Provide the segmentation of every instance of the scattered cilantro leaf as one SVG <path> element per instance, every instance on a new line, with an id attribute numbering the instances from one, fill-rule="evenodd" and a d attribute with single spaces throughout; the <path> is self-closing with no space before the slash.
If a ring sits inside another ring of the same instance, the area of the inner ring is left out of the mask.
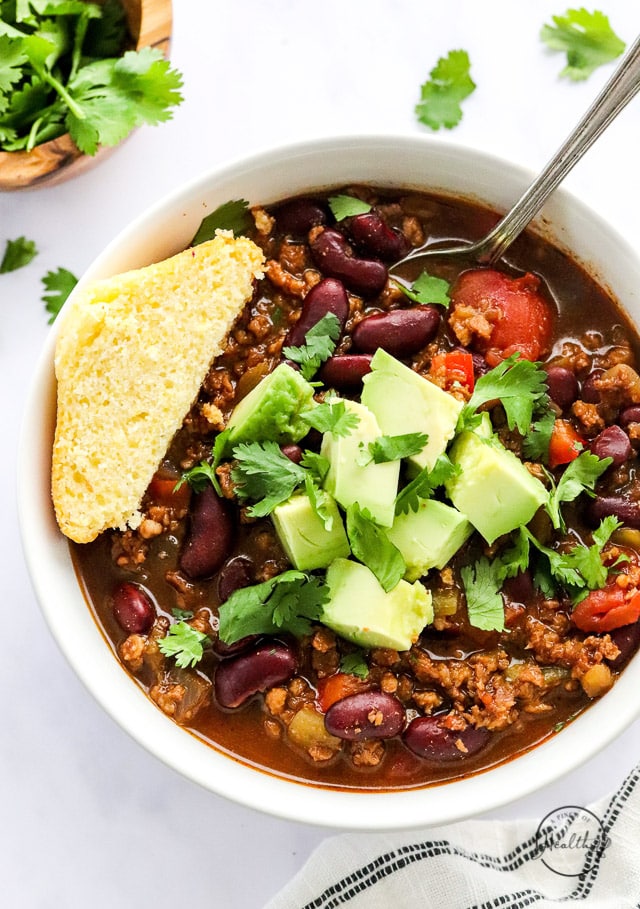
<path id="1" fill-rule="evenodd" d="M 330 467 L 330 463 L 328 459 L 320 454 L 308 450 L 304 450 L 300 465 L 310 471 L 318 483 L 322 483 Z"/>
<path id="2" fill-rule="evenodd" d="M 448 308 L 450 304 L 450 298 L 449 294 L 450 286 L 449 282 L 443 279 L 430 275 L 424 270 L 415 282 L 409 287 L 403 283 L 397 280 L 394 281 L 395 285 L 406 296 L 413 301 L 421 304 L 428 305 L 437 304 Z"/>
<path id="3" fill-rule="evenodd" d="M 582 492 L 592 493 L 597 480 L 612 462 L 611 458 L 600 459 L 592 453 L 586 450 L 568 464 L 556 486 L 552 489 L 547 503 L 545 507 L 555 529 L 564 529 L 565 524 L 560 509 L 561 503 L 574 501 Z"/>
<path id="4" fill-rule="evenodd" d="M 399 550 L 389 539 L 385 530 L 376 524 L 367 510 L 354 503 L 346 509 L 346 526 L 347 534 L 354 557 L 367 566 L 374 574 L 385 591 L 392 590 L 402 578 L 406 570 L 406 564 Z"/>
<path id="5" fill-rule="evenodd" d="M 551 409 L 548 394 L 540 399 L 541 407 L 539 408 L 540 416 L 532 422 L 529 432 L 525 436 L 523 442 L 523 452 L 526 457 L 532 460 L 541 460 L 547 463 L 550 441 L 555 421 L 555 415 Z"/>
<path id="6" fill-rule="evenodd" d="M 283 454 L 277 443 L 273 441 L 239 443 L 232 451 L 236 462 L 231 471 L 231 477 L 235 485 L 235 491 L 239 498 L 245 500 L 253 500 L 254 504 L 249 508 L 248 513 L 255 517 L 266 517 L 279 504 L 287 500 L 298 486 L 304 483 L 306 471 Z"/>
<path id="7" fill-rule="evenodd" d="M 337 437 L 347 437 L 359 423 L 359 417 L 354 413 L 347 410 L 345 400 L 333 400 L 328 402 L 323 402 L 313 409 L 300 414 L 300 418 L 310 426 L 323 433 L 330 432 Z"/>
<path id="8" fill-rule="evenodd" d="M 446 480 L 450 479 L 460 472 L 460 467 L 452 463 L 447 455 L 439 455 L 432 469 L 425 467 L 398 493 L 395 503 L 395 515 L 406 513 L 410 510 L 417 513 L 421 499 L 429 499 L 437 487 L 443 485 Z"/>
<path id="9" fill-rule="evenodd" d="M 188 470 L 184 471 L 175 488 L 177 490 L 187 481 L 195 492 L 202 492 L 210 481 L 218 495 L 222 497 L 222 492 L 216 471 L 224 454 L 230 433 L 228 428 L 217 434 L 212 450 L 210 460 L 204 460 Z"/>
<path id="10" fill-rule="evenodd" d="M 203 633 L 193 628 L 184 621 L 181 620 L 171 625 L 166 636 L 158 641 L 158 646 L 163 655 L 174 657 L 177 665 L 181 668 L 194 667 L 202 658 L 205 644 L 209 643 L 209 638 Z"/>
<path id="11" fill-rule="evenodd" d="M 358 650 L 343 656 L 340 664 L 340 668 L 342 672 L 356 676 L 362 679 L 366 679 L 369 673 L 369 668 L 366 662 L 363 651 Z"/>
<path id="12" fill-rule="evenodd" d="M 231 230 L 236 237 L 246 234 L 251 227 L 252 221 L 248 202 L 242 199 L 227 202 L 219 206 L 203 219 L 196 233 L 191 242 L 192 247 L 214 238 L 217 229 Z"/>
<path id="13" fill-rule="evenodd" d="M 331 500 L 327 492 L 315 483 L 312 474 L 307 472 L 304 479 L 305 491 L 310 501 L 313 510 L 323 523 L 325 529 L 328 533 L 333 529 L 334 517 L 329 510 L 328 506 Z"/>
<path id="14" fill-rule="evenodd" d="M 187 621 L 193 618 L 194 614 L 191 610 L 184 610 L 177 607 L 173 607 L 171 611 L 174 618 Z"/>
<path id="15" fill-rule="evenodd" d="M 553 25 L 544 24 L 540 36 L 550 49 L 566 52 L 568 65 L 561 71 L 560 76 L 576 81 L 587 79 L 594 70 L 620 56 L 625 48 L 625 43 L 615 34 L 606 15 L 598 10 L 590 12 L 584 8 L 567 10 L 563 16 L 552 16 Z"/>
<path id="16" fill-rule="evenodd" d="M 336 221 L 340 221 L 353 216 L 370 212 L 372 206 L 355 197 L 344 194 L 340 194 L 329 197 L 328 203 Z"/>
<path id="17" fill-rule="evenodd" d="M 427 433 L 408 433 L 392 436 L 384 435 L 369 443 L 366 450 L 366 455 L 362 462 L 362 466 L 372 462 L 378 464 L 408 458 L 422 451 L 428 440 Z"/>
<path id="18" fill-rule="evenodd" d="M 458 430 L 475 425 L 480 420 L 476 412 L 478 408 L 492 400 L 499 399 L 504 408 L 509 429 L 517 428 L 524 437 L 529 433 L 535 408 L 547 398 L 546 373 L 539 364 L 525 359 L 515 353 L 477 379 L 472 396 L 463 409 L 458 424 Z"/>
<path id="19" fill-rule="evenodd" d="M 499 560 L 489 561 L 484 555 L 473 565 L 464 566 L 461 570 L 461 576 L 465 590 L 469 622 L 475 627 L 485 630 L 504 631 L 504 606 L 502 596 L 500 592 L 503 582 L 502 566 Z"/>
<path id="20" fill-rule="evenodd" d="M 50 313 L 49 324 L 54 322 L 64 303 L 76 285 L 78 280 L 71 272 L 64 268 L 60 267 L 55 271 L 49 271 L 42 279 L 45 292 L 42 296 L 46 311 Z"/>
<path id="21" fill-rule="evenodd" d="M 341 333 L 341 323 L 335 314 L 328 312 L 306 333 L 304 346 L 290 346 L 283 348 L 283 355 L 300 365 L 302 375 L 307 380 L 311 379 L 322 363 L 330 357 L 335 349 L 337 341 Z"/>
<path id="22" fill-rule="evenodd" d="M 445 57 L 440 58 L 429 74 L 430 78 L 421 86 L 421 97 L 415 109 L 416 116 L 420 122 L 434 130 L 444 127 L 450 129 L 456 126 L 462 118 L 461 102 L 473 92 L 476 86 L 470 75 L 470 60 L 467 52 L 463 50 L 453 50 Z"/>
<path id="23" fill-rule="evenodd" d="M 29 264 L 37 254 L 37 250 L 35 242 L 31 240 L 27 240 L 23 235 L 15 240 L 7 240 L 4 254 L 0 266 L 0 274 L 17 270 Z"/>
<path id="24" fill-rule="evenodd" d="M 260 584 L 236 590 L 219 609 L 219 637 L 224 643 L 231 644 L 250 634 L 270 634 L 287 631 L 297 636 L 308 634 L 312 630 L 311 622 L 320 618 L 323 604 L 329 600 L 329 590 L 321 579 L 295 570 L 290 570 Z"/>

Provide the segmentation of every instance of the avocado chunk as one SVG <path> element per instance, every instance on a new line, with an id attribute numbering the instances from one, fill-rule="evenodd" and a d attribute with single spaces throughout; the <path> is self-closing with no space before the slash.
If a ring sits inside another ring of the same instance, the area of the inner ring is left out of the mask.
<path id="1" fill-rule="evenodd" d="M 495 438 L 485 439 L 467 429 L 458 436 L 450 452 L 450 459 L 462 469 L 445 484 L 447 494 L 457 509 L 465 515 L 488 543 L 530 521 L 539 507 L 548 501 L 548 492 L 539 480 L 532 476 L 521 461 Z"/>
<path id="2" fill-rule="evenodd" d="M 301 374 L 286 363 L 282 363 L 247 394 L 236 406 L 232 412 L 227 427 L 230 431 L 227 446 L 227 451 L 240 442 L 270 440 L 282 444 L 297 442 L 309 432 L 309 425 L 299 418 L 301 413 L 309 410 L 315 406 L 313 398 L 314 388 L 303 378 Z"/>
<path id="3" fill-rule="evenodd" d="M 443 454 L 449 442 L 453 438 L 460 412 L 463 406 L 461 402 L 393 357 L 382 349 L 378 349 L 371 362 L 371 372 L 364 377 L 364 386 L 361 400 L 375 415 L 382 432 L 387 435 L 421 432 L 428 434 L 428 440 L 421 452 L 409 458 L 409 462 L 420 471 L 425 467 L 432 469 L 439 455 Z"/>
<path id="4" fill-rule="evenodd" d="M 395 499 L 399 480 L 400 460 L 376 464 L 372 462 L 363 466 L 363 454 L 366 458 L 368 445 L 382 435 L 375 417 L 363 404 L 344 399 L 346 409 L 359 417 L 358 425 L 346 436 L 336 437 L 330 431 L 324 434 L 320 453 L 329 460 L 330 466 L 324 480 L 324 486 L 343 508 L 356 503 L 363 509 L 367 509 L 374 521 L 385 528 L 393 524 Z"/>
<path id="5" fill-rule="evenodd" d="M 431 499 L 419 501 L 418 510 L 398 515 L 388 533 L 388 537 L 400 551 L 405 561 L 407 569 L 404 578 L 409 581 L 415 581 L 432 568 L 442 569 L 473 532 L 473 527 L 466 517 L 450 505 Z"/>
<path id="6" fill-rule="evenodd" d="M 350 560 L 339 558 L 332 563 L 327 571 L 326 582 L 330 592 L 329 601 L 323 605 L 320 621 L 346 639 L 364 648 L 385 647 L 402 651 L 410 649 L 425 626 L 433 621 L 433 611 L 431 593 L 419 582 L 411 584 L 402 579 L 390 592 L 385 592 L 373 573 L 366 566 Z"/>
<path id="7" fill-rule="evenodd" d="M 350 553 L 350 548 L 340 513 L 334 500 L 327 495 L 325 505 L 328 515 L 332 522 L 330 531 L 326 529 L 324 522 L 313 509 L 310 498 L 305 494 L 297 494 L 275 508 L 271 516 L 279 539 L 291 563 L 299 570 L 305 571 L 328 567 L 335 558 L 342 557 L 346 558 Z"/>

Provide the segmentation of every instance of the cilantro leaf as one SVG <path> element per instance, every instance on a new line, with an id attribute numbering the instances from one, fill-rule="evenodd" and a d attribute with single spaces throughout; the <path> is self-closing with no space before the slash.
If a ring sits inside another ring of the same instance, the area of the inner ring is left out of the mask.
<path id="1" fill-rule="evenodd" d="M 60 267 L 55 271 L 49 271 L 42 279 L 45 291 L 42 296 L 46 311 L 50 313 L 49 324 L 53 323 L 64 303 L 76 285 L 78 280 L 71 272 L 64 268 Z"/>
<path id="2" fill-rule="evenodd" d="M 6 93 L 16 84 L 22 80 L 23 76 L 23 68 L 28 59 L 22 48 L 22 43 L 20 39 L 16 37 L 14 38 L 7 35 L 0 34 L 0 92 Z"/>
<path id="3" fill-rule="evenodd" d="M 315 483 L 312 475 L 307 472 L 304 479 L 305 491 L 310 501 L 313 510 L 323 523 L 325 530 L 330 533 L 333 528 L 334 518 L 328 507 L 331 500 L 329 494 Z"/>
<path id="4" fill-rule="evenodd" d="M 349 435 L 359 422 L 358 415 L 348 410 L 344 400 L 333 400 L 328 402 L 324 402 L 313 409 L 300 414 L 300 418 L 310 426 L 323 433 L 330 432 L 337 437 L 344 437 Z"/>
<path id="5" fill-rule="evenodd" d="M 300 462 L 301 466 L 309 470 L 318 483 L 322 483 L 330 467 L 330 461 L 325 457 L 315 452 L 305 450 Z"/>
<path id="6" fill-rule="evenodd" d="M 218 229 L 231 230 L 235 237 L 246 235 L 253 223 L 249 209 L 249 203 L 243 199 L 228 201 L 219 206 L 203 219 L 190 245 L 195 246 L 213 238 Z"/>
<path id="7" fill-rule="evenodd" d="M 372 206 L 355 197 L 343 194 L 339 194 L 328 198 L 328 204 L 337 222 L 353 216 L 370 212 Z"/>
<path id="8" fill-rule="evenodd" d="M 592 493 L 597 480 L 612 462 L 611 458 L 600 459 L 592 453 L 586 450 L 568 464 L 556 486 L 552 489 L 547 503 L 545 507 L 555 529 L 564 529 L 564 521 L 560 509 L 561 503 L 574 501 L 582 492 Z"/>
<path id="9" fill-rule="evenodd" d="M 184 621 L 180 620 L 169 627 L 168 635 L 158 641 L 158 647 L 165 656 L 174 656 L 177 665 L 181 668 L 194 667 L 202 658 L 205 644 L 209 643 L 209 638 L 203 633 L 193 628 Z"/>
<path id="10" fill-rule="evenodd" d="M 322 363 L 330 357 L 335 349 L 337 340 L 340 336 L 342 330 L 340 321 L 335 314 L 328 312 L 305 334 L 305 344 L 301 346 L 290 346 L 282 348 L 284 356 L 300 365 L 302 376 L 307 380 L 311 379 Z"/>
<path id="11" fill-rule="evenodd" d="M 277 443 L 273 441 L 239 443 L 232 451 L 237 463 L 231 468 L 231 475 L 237 496 L 244 500 L 250 499 L 255 502 L 247 512 L 253 517 L 266 517 L 276 506 L 289 498 L 297 486 L 304 484 L 306 471 L 283 454 Z"/>
<path id="12" fill-rule="evenodd" d="M 124 8 L 120 0 L 107 0 L 101 6 L 101 16 L 97 18 L 92 18 L 88 25 L 83 47 L 83 51 L 86 56 L 103 58 L 120 56 L 127 37 L 127 22 Z"/>
<path id="13" fill-rule="evenodd" d="M 219 637 L 224 643 L 231 644 L 250 634 L 271 634 L 287 631 L 297 636 L 308 634 L 312 629 L 311 622 L 321 617 L 323 604 L 329 600 L 329 590 L 321 579 L 295 570 L 290 570 L 260 584 L 236 590 L 219 609 Z"/>
<path id="14" fill-rule="evenodd" d="M 367 445 L 368 456 L 361 466 L 372 462 L 378 464 L 406 458 L 419 453 L 427 443 L 429 437 L 424 433 L 409 433 L 392 436 L 383 435 Z"/>
<path id="15" fill-rule="evenodd" d="M 541 460 L 547 463 L 551 436 L 555 421 L 555 415 L 551 409 L 548 395 L 538 399 L 542 407 L 534 409 L 534 417 L 536 409 L 540 412 L 540 416 L 532 422 L 529 432 L 525 436 L 523 442 L 523 452 L 526 457 L 532 460 Z"/>
<path id="16" fill-rule="evenodd" d="M 509 429 L 517 428 L 523 436 L 529 432 L 535 408 L 547 398 L 546 373 L 538 364 L 525 359 L 517 352 L 477 379 L 472 396 L 465 406 L 460 416 L 458 429 L 474 425 L 478 418 L 476 414 L 477 409 L 492 400 L 499 399 L 504 408 Z"/>
<path id="17" fill-rule="evenodd" d="M 346 509 L 346 529 L 353 555 L 370 569 L 387 592 L 396 586 L 406 572 L 406 564 L 399 550 L 389 539 L 385 530 L 376 524 L 367 510 L 354 503 Z"/>
<path id="18" fill-rule="evenodd" d="M 366 662 L 363 651 L 358 650 L 343 656 L 340 664 L 340 668 L 342 672 L 356 676 L 362 679 L 366 679 L 369 673 L 369 668 Z"/>
<path id="19" fill-rule="evenodd" d="M 420 471 L 397 495 L 395 505 L 395 514 L 407 513 L 409 510 L 418 511 L 420 499 L 429 499 L 437 487 L 443 485 L 446 480 L 450 479 L 460 472 L 460 467 L 452 462 L 447 455 L 439 455 L 432 469 L 427 466 Z"/>
<path id="20" fill-rule="evenodd" d="M 465 590 L 469 622 L 475 627 L 485 630 L 504 631 L 504 606 L 502 596 L 500 592 L 503 581 L 502 567 L 498 559 L 490 562 L 484 555 L 473 565 L 464 566 L 461 570 L 461 576 Z"/>
<path id="21" fill-rule="evenodd" d="M 553 25 L 544 24 L 539 37 L 552 49 L 567 52 L 567 65 L 559 75 L 577 81 L 587 79 L 596 68 L 615 59 L 622 54 L 626 44 L 614 32 L 606 15 L 599 11 L 589 12 L 584 8 L 567 10 L 563 16 L 552 16 Z"/>
<path id="22" fill-rule="evenodd" d="M 31 240 L 27 240 L 23 235 L 15 240 L 7 240 L 4 254 L 0 266 L 0 274 L 10 272 L 21 268 L 29 264 L 37 254 L 37 250 L 35 242 Z"/>
<path id="23" fill-rule="evenodd" d="M 413 301 L 424 305 L 437 304 L 448 308 L 450 304 L 450 298 L 449 294 L 450 286 L 449 282 L 443 279 L 429 275 L 427 271 L 423 271 L 421 275 L 413 283 L 410 287 L 397 280 L 394 281 L 395 285 L 406 296 Z"/>
<path id="24" fill-rule="evenodd" d="M 452 50 L 446 57 L 440 58 L 430 73 L 430 77 L 421 87 L 421 97 L 415 109 L 416 116 L 420 122 L 434 130 L 444 127 L 450 129 L 457 125 L 463 116 L 460 103 L 473 92 L 476 86 L 470 76 L 470 58 L 465 50 Z"/>
<path id="25" fill-rule="evenodd" d="M 179 489 L 187 481 L 195 492 L 201 492 L 210 481 L 218 495 L 222 497 L 222 492 L 216 471 L 224 455 L 230 432 L 228 428 L 217 434 L 211 453 L 211 459 L 202 461 L 198 464 L 183 473 L 175 488 Z"/>

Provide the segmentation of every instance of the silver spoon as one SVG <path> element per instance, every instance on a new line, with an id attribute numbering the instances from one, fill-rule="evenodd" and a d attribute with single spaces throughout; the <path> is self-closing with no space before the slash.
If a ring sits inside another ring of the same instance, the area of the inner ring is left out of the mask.
<path id="1" fill-rule="evenodd" d="M 549 196 L 602 133 L 640 89 L 640 35 L 626 53 L 618 67 L 585 114 L 539 175 L 510 210 L 483 239 L 464 245 L 464 241 L 456 241 L 456 245 L 439 247 L 431 242 L 413 251 L 392 266 L 391 271 L 409 261 L 425 261 L 436 256 L 440 258 L 462 257 L 474 260 L 479 264 L 490 265 L 499 259 L 540 210 Z"/>

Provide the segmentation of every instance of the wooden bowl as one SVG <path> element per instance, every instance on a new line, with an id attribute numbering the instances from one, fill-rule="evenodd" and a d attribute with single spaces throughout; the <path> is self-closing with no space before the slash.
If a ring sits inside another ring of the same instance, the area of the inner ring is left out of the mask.
<path id="1" fill-rule="evenodd" d="M 100 148 L 95 156 L 83 155 L 67 133 L 55 139 L 37 146 L 32 151 L 0 152 L 0 190 L 8 191 L 33 187 L 43 184 L 51 185 L 61 182 L 86 170 L 111 152 L 114 148 Z M 158 48 L 168 57 L 172 25 L 172 0 L 121 0 L 126 13 L 129 29 L 135 50 L 148 46 Z"/>

